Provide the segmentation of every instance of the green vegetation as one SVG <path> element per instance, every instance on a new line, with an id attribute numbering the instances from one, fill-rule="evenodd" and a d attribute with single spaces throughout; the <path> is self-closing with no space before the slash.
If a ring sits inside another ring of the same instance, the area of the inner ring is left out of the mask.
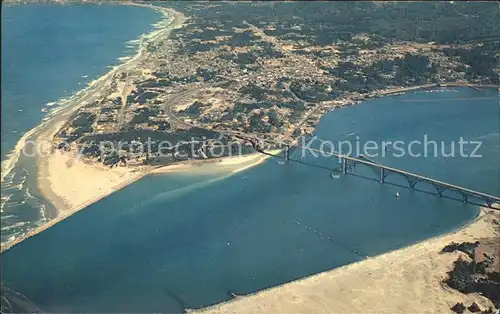
<path id="1" fill-rule="evenodd" d="M 241 3 L 233 4 L 211 2 L 210 6 L 192 7 L 188 1 L 169 2 L 168 5 L 183 11 L 202 13 L 206 21 L 217 21 L 222 25 L 244 28 L 242 20 L 257 25 L 263 22 L 276 22 L 276 30 L 267 30 L 266 34 L 277 36 L 295 36 L 294 33 L 300 33 L 305 40 L 323 45 L 338 40 L 349 40 L 358 34 L 372 34 L 387 38 L 419 42 L 460 43 L 477 40 L 498 40 L 500 29 L 499 8 L 496 2 L 440 2 L 436 1 L 406 2 L 323 2 L 309 1 Z M 234 40 L 239 42 L 252 39 L 250 35 L 241 35 Z M 203 32 L 203 38 L 214 38 L 215 32 Z M 300 32 L 296 29 L 300 23 Z"/>

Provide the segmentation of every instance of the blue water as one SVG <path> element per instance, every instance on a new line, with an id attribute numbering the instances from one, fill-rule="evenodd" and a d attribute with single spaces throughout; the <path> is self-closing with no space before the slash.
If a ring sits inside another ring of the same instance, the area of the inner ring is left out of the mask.
<path id="1" fill-rule="evenodd" d="M 23 134 L 40 123 L 50 109 L 58 106 L 46 106 L 50 102 L 59 102 L 86 87 L 88 83 L 109 71 L 111 67 L 121 63 L 117 58 L 136 54 L 137 47 L 126 43 L 137 38 L 142 34 L 153 29 L 152 25 L 162 18 L 157 12 L 148 8 L 117 5 L 68 5 L 46 4 L 8 5 L 2 4 L 2 58 L 1 80 L 2 84 L 1 129 L 2 140 L 1 147 L 2 163 Z M 10 174 L 11 182 L 2 181 L 1 243 L 25 233 L 51 217 L 50 205 L 41 198 L 37 192 L 34 180 L 36 171 L 35 166 L 18 163 Z"/>
<path id="2" fill-rule="evenodd" d="M 2 102 L 1 110 L 2 120 L 1 126 L 2 138 L 1 148 L 3 161 L 24 132 L 39 124 L 44 115 L 42 111 L 46 103 L 53 102 L 66 97 L 83 88 L 91 81 L 109 71 L 109 66 L 119 64 L 117 58 L 133 54 L 134 50 L 128 49 L 125 43 L 152 29 L 151 24 L 160 20 L 160 15 L 152 9 L 139 7 L 111 5 L 64 5 L 48 4 L 6 5 L 2 4 L 2 56 L 1 60 Z"/>
<path id="3" fill-rule="evenodd" d="M 2 256 L 3 284 L 24 294 L 47 312 L 179 312 L 186 308 L 198 308 L 230 299 L 229 293 L 246 294 L 350 263 L 413 243 L 457 228 L 477 216 L 477 206 L 464 204 L 458 201 L 404 188 L 402 178 L 387 176 L 388 184 L 379 185 L 377 173 L 370 169 L 357 166 L 355 174 L 332 179 L 328 171 L 295 163 L 281 165 L 272 159 L 259 166 L 221 180 L 212 181 L 215 176 L 187 175 L 157 175 L 149 176 L 92 205 L 61 223 L 13 248 Z M 335 141 L 358 136 L 362 142 L 400 139 L 405 141 L 422 140 L 425 133 L 434 140 L 444 141 L 450 145 L 461 136 L 468 140 L 478 139 L 482 141 L 481 158 L 441 157 L 416 158 L 374 157 L 377 161 L 496 195 L 500 195 L 499 134 L 499 110 L 495 91 L 477 91 L 465 88 L 443 89 L 436 93 L 419 92 L 367 101 L 356 106 L 336 110 L 324 116 L 317 130 L 318 137 Z M 337 167 L 335 160 L 307 155 L 302 160 Z M 301 158 L 301 151 L 295 151 L 291 158 Z M 396 191 L 400 191 L 400 198 L 395 197 Z"/>

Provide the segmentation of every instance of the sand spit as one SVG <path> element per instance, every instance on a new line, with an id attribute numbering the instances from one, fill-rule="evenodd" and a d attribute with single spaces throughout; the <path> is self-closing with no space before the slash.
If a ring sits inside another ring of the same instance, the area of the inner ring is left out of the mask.
<path id="1" fill-rule="evenodd" d="M 466 241 L 474 242 L 483 239 L 496 239 L 500 236 L 498 222 L 500 218 L 500 210 L 483 208 L 477 219 L 465 227 L 446 235 L 430 239 L 420 243 L 375 257 L 266 290 L 247 296 L 238 296 L 235 300 L 192 312 L 213 313 L 334 313 L 451 313 L 450 308 L 459 301 L 468 306 L 475 301 L 483 310 L 492 306 L 491 301 L 477 294 L 463 294 L 448 287 L 441 283 L 453 266 L 453 262 L 464 253 L 459 252 L 439 254 L 443 247 L 453 241 L 458 243 Z"/>
<path id="2" fill-rule="evenodd" d="M 205 173 L 207 174 L 224 172 L 227 173 L 236 173 L 258 165 L 271 157 L 260 153 L 253 153 L 245 155 L 225 157 L 221 158 L 216 158 L 204 160 L 195 160 L 183 162 L 158 168 L 150 172 L 153 174 L 158 174 L 181 173 L 181 172 L 199 174 Z M 277 149 L 268 151 L 267 153 L 278 156 L 281 150 Z"/>
<path id="3" fill-rule="evenodd" d="M 40 167 L 39 188 L 49 201 L 53 203 L 58 210 L 60 215 L 67 216 L 105 197 L 127 185 L 149 174 L 178 174 L 182 173 L 197 174 L 215 174 L 220 173 L 227 174 L 236 173 L 257 165 L 266 160 L 270 156 L 257 153 L 240 156 L 228 157 L 216 159 L 187 161 L 161 167 L 143 166 L 135 166 L 131 167 L 119 166 L 111 168 L 100 165 L 86 163 L 76 158 L 71 154 L 56 150 L 46 158 L 46 165 Z M 273 150 L 270 154 L 278 154 L 280 150 Z"/>
<path id="4" fill-rule="evenodd" d="M 45 196 L 52 195 L 49 199 L 63 215 L 68 211 L 73 212 L 86 206 L 110 194 L 124 186 L 142 177 L 147 173 L 149 168 L 130 168 L 124 167 L 106 168 L 87 164 L 59 151 L 55 151 L 47 160 L 47 167 L 42 169 L 39 181 L 39 188 Z"/>
<path id="5" fill-rule="evenodd" d="M 78 159 L 72 154 L 57 150 L 40 160 L 38 184 L 40 190 L 46 199 L 52 203 L 58 211 L 58 216 L 42 226 L 33 230 L 24 236 L 6 244 L 1 247 L 2 252 L 23 241 L 45 230 L 88 206 L 149 174 L 165 175 L 178 174 L 223 174 L 225 178 L 242 171 L 258 165 L 271 157 L 260 153 L 206 160 L 195 160 L 159 167 L 146 166 L 140 167 L 129 167 L 120 166 L 112 168 L 86 163 Z M 278 155 L 281 150 L 272 150 L 267 153 Z M 57 129 L 57 123 L 53 129 Z"/>

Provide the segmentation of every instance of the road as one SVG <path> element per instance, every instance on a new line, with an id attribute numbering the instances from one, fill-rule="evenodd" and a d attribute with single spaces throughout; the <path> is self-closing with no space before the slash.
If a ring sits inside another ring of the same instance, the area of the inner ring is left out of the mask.
<path id="1" fill-rule="evenodd" d="M 163 106 L 165 113 L 170 119 L 169 121 L 174 128 L 177 126 L 184 126 L 189 128 L 195 126 L 202 128 L 206 128 L 208 126 L 197 123 L 186 123 L 181 119 L 172 111 L 174 107 L 179 105 L 183 102 L 185 102 L 185 99 L 197 92 L 202 88 L 212 88 L 227 83 L 227 81 L 218 82 L 198 87 L 199 86 L 189 88 L 177 93 L 170 96 L 166 101 Z"/>
<path id="2" fill-rule="evenodd" d="M 174 107 L 178 105 L 188 97 L 197 92 L 200 88 L 191 88 L 186 90 L 185 90 L 175 94 L 166 101 L 164 105 L 165 114 L 169 117 L 169 121 L 173 129 L 175 129 L 179 126 L 193 127 L 193 124 L 187 123 L 182 120 L 178 117 L 175 114 L 172 110 Z"/>
<path id="3" fill-rule="evenodd" d="M 119 112 L 117 119 L 116 132 L 120 131 L 123 125 L 124 121 L 124 113 L 127 105 L 127 101 L 128 95 L 132 92 L 133 88 L 133 84 L 131 83 L 129 79 L 128 78 L 126 82 L 125 82 L 123 87 L 121 96 L 122 100 L 122 105 Z"/>

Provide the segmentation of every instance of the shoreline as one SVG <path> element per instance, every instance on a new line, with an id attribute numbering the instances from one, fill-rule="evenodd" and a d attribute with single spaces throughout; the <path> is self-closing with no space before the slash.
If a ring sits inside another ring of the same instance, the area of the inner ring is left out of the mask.
<path id="1" fill-rule="evenodd" d="M 407 273 L 403 279 L 421 278 L 429 268 L 419 268 L 412 263 L 428 258 L 430 262 L 436 264 L 440 271 L 435 271 L 427 277 L 447 275 L 441 269 L 451 265 L 445 264 L 434 255 L 441 244 L 478 231 L 484 221 L 487 209 L 482 209 L 476 217 L 453 230 L 423 240 L 373 257 L 286 283 L 198 310 L 188 310 L 188 312 L 235 312 L 242 313 L 295 311 L 302 313 L 334 311 L 349 312 L 356 310 L 361 312 L 366 310 L 367 305 L 376 305 L 384 297 L 392 296 L 410 301 L 421 302 L 418 306 L 408 309 L 408 304 L 390 303 L 392 312 L 403 310 L 408 312 L 417 311 L 422 307 L 428 311 L 426 302 L 432 303 L 431 295 L 437 291 L 430 289 L 427 281 L 423 286 L 412 287 L 425 295 L 398 295 L 411 281 L 403 281 L 406 285 L 391 281 L 387 274 L 387 268 L 391 268 L 390 272 Z M 227 177 L 263 163 L 271 157 L 259 153 L 202 160 L 184 161 L 165 166 L 123 167 L 112 169 L 75 161 L 70 155 L 56 151 L 49 156 L 37 159 L 36 186 L 47 201 L 53 204 L 57 216 L 20 237 L 0 246 L 0 254 L 29 238 L 42 232 L 104 198 L 149 175 L 228 173 Z M 80 108 L 81 104 L 69 105 L 67 107 L 57 108 L 49 119 L 28 132 L 34 131 L 26 139 L 35 136 L 37 141 L 41 140 L 50 141 L 71 114 Z M 453 87 L 475 87 L 498 88 L 494 85 L 480 85 L 465 83 L 442 83 L 389 89 L 365 96 L 361 101 L 419 90 Z M 69 172 L 84 174 L 77 176 L 79 180 L 88 183 L 89 189 L 75 198 L 70 196 L 80 192 L 81 185 L 73 186 L 72 176 Z M 460 294 L 442 289 L 447 295 L 445 300 L 436 300 L 436 310 L 443 310 L 448 299 L 464 297 Z M 100 81 L 103 85 L 111 75 L 136 58 L 140 53 L 91 83 Z M 476 301 L 484 309 L 488 303 L 476 295 L 466 297 L 467 302 Z M 130 3 L 119 3 L 123 5 L 132 5 L 150 7 L 160 10 L 168 9 L 146 4 Z M 83 92 L 81 97 L 90 96 L 98 91 L 90 89 L 87 96 L 84 88 L 69 99 Z M 458 252 L 442 257 L 447 261 L 457 257 Z M 372 280 L 383 280 L 376 284 L 372 284 Z M 19 157 L 14 163 L 14 167 L 19 163 Z M 379 285 L 383 288 L 374 292 Z M 387 306 L 380 309 L 387 311 Z M 5 177 L 2 173 L 2 184 Z M 97 82 L 95 88 L 99 87 Z"/>
<path id="2" fill-rule="evenodd" d="M 87 87 L 74 93 L 73 95 L 66 99 L 59 100 L 60 105 L 52 110 L 42 119 L 41 123 L 25 133 L 18 141 L 13 149 L 7 154 L 7 158 L 1 163 L 1 184 L 7 183 L 9 175 L 15 174 L 14 169 L 22 160 L 21 151 L 28 140 L 32 139 L 46 141 L 51 138 L 67 121 L 69 117 L 81 107 L 90 102 L 97 96 L 101 96 L 99 91 L 106 87 L 110 77 L 121 70 L 132 69 L 145 57 L 145 49 L 146 43 L 169 35 L 172 30 L 182 26 L 186 19 L 183 14 L 169 8 L 140 3 L 126 2 L 116 2 L 112 4 L 129 5 L 149 8 L 159 12 L 165 16 L 153 25 L 160 25 L 164 23 L 161 28 L 155 27 L 149 32 L 138 36 L 139 43 L 137 51 L 129 60 L 116 66 L 100 77 L 90 82 Z M 38 156 L 35 161 L 37 169 L 36 180 L 36 186 L 42 194 L 45 200 L 52 204 L 59 213 L 57 217 L 50 220 L 42 225 L 31 230 L 19 237 L 0 245 L 0 254 L 14 246 L 63 220 L 76 212 L 113 192 L 97 195 L 83 203 L 78 207 L 68 208 L 67 203 L 60 199 L 45 183 L 43 188 L 39 181 L 49 181 L 47 175 L 48 158 Z M 123 187 L 143 177 L 148 172 L 146 172 L 112 186 L 116 189 Z M 61 209 L 70 209 L 61 214 Z"/>
<path id="3" fill-rule="evenodd" d="M 465 254 L 459 252 L 440 254 L 442 248 L 452 242 L 463 242 L 497 238 L 500 234 L 498 222 L 500 218 L 500 203 L 493 209 L 481 207 L 475 219 L 449 232 L 426 239 L 410 245 L 356 262 L 252 293 L 247 295 L 237 296 L 231 300 L 196 310 L 189 309 L 188 313 L 254 313 L 291 312 L 298 313 L 327 312 L 364 312 L 368 310 L 375 313 L 410 312 L 426 312 L 431 313 L 448 312 L 453 304 L 460 302 L 468 304 L 475 302 L 485 309 L 492 305 L 491 301 L 477 293 L 463 294 L 442 284 L 456 259 Z"/>
<path id="4" fill-rule="evenodd" d="M 1 182 L 3 183 L 5 179 L 12 171 L 19 160 L 19 152 L 23 147 L 29 138 L 37 137 L 54 123 L 59 121 L 70 115 L 84 105 L 92 101 L 93 96 L 99 95 L 100 89 L 104 88 L 112 75 L 124 69 L 134 68 L 144 57 L 145 49 L 145 42 L 160 38 L 164 35 L 169 36 L 171 30 L 181 27 L 186 18 L 183 14 L 169 8 L 156 6 L 147 4 L 128 2 L 110 2 L 110 4 L 121 5 L 129 5 L 149 8 L 159 12 L 167 16 L 167 19 L 163 18 L 153 25 L 166 21 L 166 25 L 160 29 L 153 28 L 150 32 L 142 34 L 136 40 L 138 40 L 138 47 L 135 55 L 127 56 L 131 58 L 123 63 L 112 67 L 108 72 L 88 83 L 88 86 L 76 92 L 68 98 L 57 100 L 58 106 L 48 112 L 42 120 L 40 124 L 29 130 L 20 138 L 12 150 L 7 154 L 7 158 L 1 162 Z"/>
<path id="5" fill-rule="evenodd" d="M 145 166 L 141 168 L 133 167 L 134 168 L 120 167 L 113 173 L 120 173 L 120 177 L 115 180 L 110 179 L 110 173 L 113 169 L 86 164 L 81 161 L 76 161 L 71 155 L 56 151 L 49 156 L 39 161 L 40 165 L 37 181 L 38 188 L 46 200 L 52 204 L 57 211 L 57 216 L 20 237 L 1 245 L 0 254 L 23 242 L 23 241 L 40 233 L 104 198 L 139 180 L 148 175 L 193 174 L 224 174 L 224 178 L 256 166 L 262 163 L 272 156 L 254 153 L 238 156 L 223 157 L 206 160 L 181 161 L 170 165 L 160 166 Z M 74 184 L 71 179 L 76 172 L 81 181 L 89 184 L 83 186 Z M 82 195 L 81 187 L 91 187 Z M 275 155 L 281 151 L 277 149 L 268 152 Z M 51 177 L 51 171 L 58 173 L 57 177 Z M 78 196 L 81 197 L 65 197 L 59 194 Z M 72 166 L 68 167 L 66 162 L 71 162 Z M 73 168 L 75 173 L 69 173 Z M 52 187 L 57 183 L 57 188 Z"/>
<path id="6" fill-rule="evenodd" d="M 107 174 L 103 175 L 104 168 L 96 165 L 90 166 L 79 163 L 80 173 L 86 174 L 91 183 L 96 183 L 96 188 L 92 191 L 87 191 L 87 197 L 73 198 L 66 196 L 61 191 L 68 191 L 67 186 L 71 186 L 72 182 L 51 178 L 49 167 L 55 168 L 51 173 L 57 172 L 59 177 L 71 177 L 64 174 L 64 164 L 67 164 L 69 158 L 61 158 L 61 154 L 57 152 L 47 157 L 37 158 L 37 187 L 43 196 L 57 211 L 55 218 L 17 238 L 2 244 L 0 248 L 1 253 L 63 220 L 71 215 L 149 174 L 169 173 L 200 170 L 199 165 L 224 165 L 224 161 L 214 159 L 182 162 L 166 166 L 132 167 L 120 170 L 119 177 L 109 178 L 113 171 L 105 170 Z M 17 143 L 15 150 L 19 152 L 27 140 L 34 137 L 38 140 L 50 140 L 67 120 L 68 117 L 86 103 L 91 101 L 93 96 L 99 93 L 99 89 L 105 87 L 107 82 L 112 75 L 123 69 L 134 68 L 145 56 L 144 45 L 148 42 L 165 35 L 169 35 L 171 30 L 182 26 L 186 19 L 183 14 L 169 8 L 140 3 L 126 2 L 120 2 L 115 4 L 147 7 L 167 14 L 168 18 L 160 20 L 156 25 L 160 25 L 166 21 L 162 28 L 157 28 L 148 33 L 142 34 L 139 38 L 139 45 L 137 53 L 126 62 L 115 67 L 110 71 L 99 78 L 91 82 L 88 87 L 78 92 L 69 98 L 61 102 L 61 106 L 50 112 L 41 124 L 26 133 Z M 432 88 L 462 86 L 466 87 L 483 86 L 464 82 L 455 83 L 427 84 L 416 86 L 391 88 L 366 95 L 362 100 L 394 94 Z M 237 168 L 226 167 L 230 173 L 235 173 L 252 167 L 266 160 L 268 156 Z M 2 162 L 2 183 L 19 161 L 19 155 L 8 163 L 7 171 L 4 171 L 4 162 Z M 204 169 L 205 172 L 214 172 L 221 171 L 220 166 L 219 169 Z M 55 181 L 59 181 L 59 188 L 53 188 Z M 100 178 L 99 182 L 91 180 L 95 177 Z M 75 196 L 75 191 L 69 191 Z M 247 158 L 244 154 L 241 158 Z M 55 158 L 60 160 L 55 162 Z M 59 194 L 55 190 L 59 190 Z"/>
<path id="7" fill-rule="evenodd" d="M 149 174 L 163 174 L 178 173 L 190 171 L 194 171 L 196 173 L 211 173 L 224 172 L 237 173 L 257 165 L 272 157 L 271 156 L 262 154 L 259 152 L 252 153 L 234 156 L 230 156 L 199 160 L 193 160 L 183 161 L 168 165 L 158 167 L 152 170 Z M 282 150 L 276 149 L 266 152 L 273 155 L 279 154 Z"/>
<path id="8" fill-rule="evenodd" d="M 49 162 L 47 157 L 37 159 L 37 187 L 42 194 L 45 200 L 52 204 L 57 212 L 57 216 L 22 236 L 2 244 L 0 248 L 0 254 L 29 238 L 49 228 L 85 208 L 130 184 L 148 175 L 179 173 L 199 170 L 204 167 L 223 164 L 229 160 L 239 158 L 243 158 L 240 163 L 244 162 L 245 158 L 253 158 L 261 156 L 260 160 L 254 162 L 249 165 L 244 165 L 239 168 L 227 169 L 202 169 L 202 173 L 215 173 L 224 171 L 230 175 L 247 169 L 257 165 L 271 157 L 257 153 L 239 156 L 225 157 L 202 160 L 181 161 L 170 165 L 138 167 L 134 166 L 130 168 L 126 167 L 129 176 L 123 180 L 116 180 L 107 185 L 107 189 L 103 192 L 94 193 L 83 201 L 77 204 L 69 202 L 67 198 L 59 196 L 51 187 L 50 175 L 48 169 Z M 81 106 L 67 106 L 58 111 L 49 119 L 40 125 L 40 129 L 35 133 L 37 140 L 52 138 L 62 125 L 67 122 L 67 117 Z M 389 89 L 376 95 L 371 95 L 364 100 L 396 94 L 442 87 L 472 87 L 481 85 L 458 83 L 450 83 L 446 85 L 427 84 L 417 86 Z M 86 165 L 90 172 L 106 172 L 107 177 L 109 174 L 109 169 L 95 165 Z M 100 78 L 96 82 L 119 70 L 119 66 Z M 465 222 L 461 228 L 467 227 L 475 221 Z M 129 64 L 134 58 L 122 65 Z M 61 176 L 61 167 L 57 171 Z M 281 150 L 272 150 L 276 153 Z M 424 242 L 433 239 L 422 240 Z M 142 6 L 142 4 L 131 4 Z"/>
<path id="9" fill-rule="evenodd" d="M 473 89 L 480 90 L 483 88 L 487 89 L 492 88 L 500 89 L 500 85 L 484 84 L 480 84 L 465 82 L 446 82 L 442 83 L 434 83 L 418 85 L 414 86 L 402 87 L 393 87 L 386 90 L 382 90 L 375 92 L 370 93 L 365 96 L 365 99 L 388 96 L 395 94 L 403 93 L 421 90 L 432 89 L 437 88 L 460 87 L 468 87 Z"/>

